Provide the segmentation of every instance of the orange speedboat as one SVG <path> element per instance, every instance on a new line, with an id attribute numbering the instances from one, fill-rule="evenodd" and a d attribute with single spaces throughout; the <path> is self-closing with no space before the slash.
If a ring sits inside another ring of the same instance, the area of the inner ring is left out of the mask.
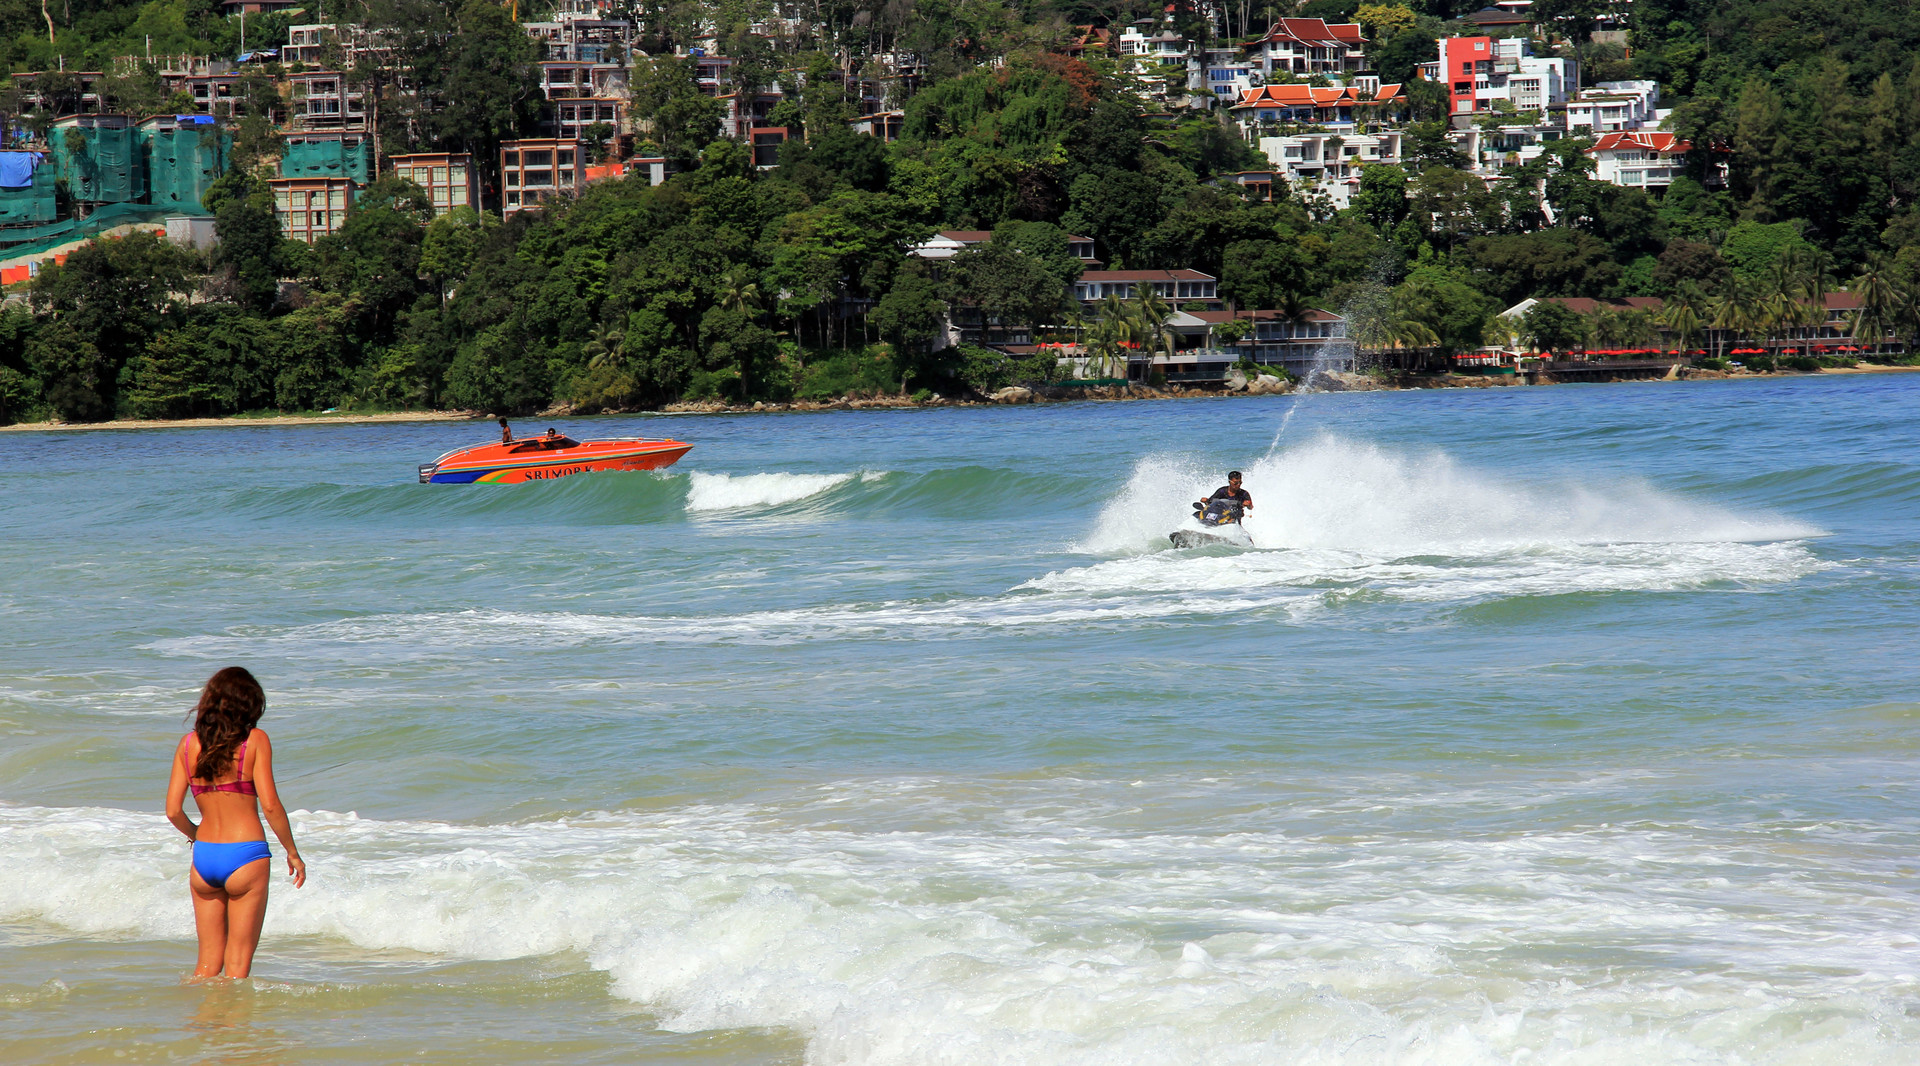
<path id="1" fill-rule="evenodd" d="M 432 463 L 418 466 L 420 483 L 515 483 L 554 479 L 582 473 L 611 470 L 653 470 L 671 465 L 692 448 L 691 444 L 670 439 L 619 438 L 579 441 L 552 431 L 538 437 L 481 444 L 449 452 Z"/>

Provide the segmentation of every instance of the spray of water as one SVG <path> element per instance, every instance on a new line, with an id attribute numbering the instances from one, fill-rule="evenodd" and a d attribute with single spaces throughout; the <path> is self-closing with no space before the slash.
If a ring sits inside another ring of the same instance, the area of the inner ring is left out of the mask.
<path id="1" fill-rule="evenodd" d="M 1547 546 L 1641 543 L 1748 543 L 1802 538 L 1820 534 L 1807 524 L 1771 515 L 1740 515 L 1631 482 L 1586 480 L 1549 484 L 1515 482 L 1461 463 L 1442 451 L 1413 452 L 1323 433 L 1244 467 L 1257 507 L 1243 525 L 1257 547 L 1265 549 L 1334 549 L 1375 553 L 1383 557 L 1426 554 L 1455 556 Z M 1184 512 L 1186 502 L 1218 482 L 1217 465 L 1194 457 L 1152 456 L 1140 460 L 1126 486 L 1106 506 L 1080 548 L 1097 553 L 1129 554 L 1164 550 L 1169 522 Z"/>

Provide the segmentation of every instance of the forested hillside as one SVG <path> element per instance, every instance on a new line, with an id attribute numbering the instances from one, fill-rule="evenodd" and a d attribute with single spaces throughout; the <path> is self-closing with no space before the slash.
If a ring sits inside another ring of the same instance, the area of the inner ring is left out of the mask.
<path id="1" fill-rule="evenodd" d="M 973 349 L 929 350 L 949 300 L 1072 339 L 1067 233 L 1091 236 L 1108 268 L 1194 268 L 1221 278 L 1221 295 L 1241 308 L 1382 307 L 1393 331 L 1449 352 L 1482 345 L 1494 313 L 1529 296 L 1671 296 L 1703 317 L 1763 316 L 1767 303 L 1850 286 L 1910 338 L 1920 327 L 1920 11 L 1914 2 L 1636 0 L 1626 47 L 1580 43 L 1585 81 L 1657 78 L 1675 130 L 1694 143 L 1690 171 L 1661 196 L 1595 181 L 1583 140 L 1567 140 L 1489 186 L 1468 172 L 1432 113 L 1410 128 L 1408 165 L 1368 167 L 1352 207 L 1339 212 L 1294 195 L 1259 203 L 1219 176 L 1268 165 L 1217 112 L 1155 113 L 1106 55 L 1062 55 L 1078 24 L 1122 24 L 1156 7 L 891 0 L 821 5 L 818 35 L 769 39 L 744 32 L 761 5 L 748 2 L 635 8 L 644 36 L 632 87 L 643 141 L 682 168 L 659 188 L 638 177 L 593 185 L 575 200 L 499 219 L 464 209 L 436 219 L 418 188 L 386 177 L 361 192 L 343 230 L 312 248 L 280 239 L 264 183 L 236 169 L 208 197 L 222 243 L 207 257 L 147 236 L 97 242 L 44 270 L 0 317 L 0 419 L 101 419 L 336 407 L 459 407 L 518 413 L 565 401 L 585 410 L 652 405 L 684 397 L 775 398 L 870 389 L 988 387 L 1037 370 Z M 396 28 L 421 82 L 442 84 L 459 105 L 382 128 L 384 148 L 481 150 L 533 122 L 532 68 L 504 9 L 476 0 L 450 6 L 411 0 L 359 6 L 342 2 L 325 16 Z M 13 70 L 112 69 L 112 57 L 155 51 L 233 54 L 239 28 L 206 0 L 110 6 L 82 0 L 3 1 L 0 24 Z M 712 137 L 720 109 L 673 50 L 698 34 L 701 16 L 713 19 L 746 80 L 792 88 L 774 119 L 803 135 L 782 146 L 777 169 L 755 169 L 748 147 Z M 1407 7 L 1310 0 L 1305 15 L 1361 20 L 1382 73 L 1433 58 L 1436 37 L 1469 34 L 1468 5 L 1439 0 Z M 928 72 L 907 99 L 901 139 L 889 143 L 849 130 L 855 109 L 834 74 L 874 47 L 917 51 Z M 996 238 L 935 274 L 905 250 L 940 229 L 995 230 Z M 1604 12 L 1590 0 L 1537 0 L 1566 49 Z M 1273 9 L 1236 10 L 1228 25 L 1258 33 Z M 249 17 L 248 32 L 285 37 L 286 16 Z M 1704 180 L 1715 157 L 1729 165 L 1725 189 Z"/>

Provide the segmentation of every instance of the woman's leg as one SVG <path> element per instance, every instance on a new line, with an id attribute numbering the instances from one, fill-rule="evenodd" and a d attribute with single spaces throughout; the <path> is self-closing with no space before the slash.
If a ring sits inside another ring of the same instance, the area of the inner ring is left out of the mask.
<path id="1" fill-rule="evenodd" d="M 225 886 L 226 908 L 224 971 L 226 976 L 233 979 L 244 979 L 250 975 L 251 963 L 261 935 L 268 898 L 268 887 L 271 865 L 270 858 L 263 858 L 244 865 L 227 878 Z"/>
<path id="2" fill-rule="evenodd" d="M 190 871 L 190 885 L 198 937 L 198 957 L 192 980 L 204 980 L 220 975 L 226 957 L 228 937 L 228 897 L 226 892 L 210 885 L 202 878 L 196 868 Z"/>

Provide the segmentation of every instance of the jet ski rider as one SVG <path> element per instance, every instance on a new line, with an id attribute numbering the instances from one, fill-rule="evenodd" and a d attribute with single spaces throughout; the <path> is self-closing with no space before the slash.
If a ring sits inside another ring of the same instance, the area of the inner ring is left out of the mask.
<path id="1" fill-rule="evenodd" d="M 1218 489 L 1205 500 L 1195 504 L 1196 514 L 1202 514 L 1208 509 L 1208 505 L 1216 501 L 1227 501 L 1236 506 L 1241 513 L 1250 513 L 1253 506 L 1250 494 L 1242 487 L 1242 473 L 1236 470 L 1227 475 L 1228 484 Z"/>

